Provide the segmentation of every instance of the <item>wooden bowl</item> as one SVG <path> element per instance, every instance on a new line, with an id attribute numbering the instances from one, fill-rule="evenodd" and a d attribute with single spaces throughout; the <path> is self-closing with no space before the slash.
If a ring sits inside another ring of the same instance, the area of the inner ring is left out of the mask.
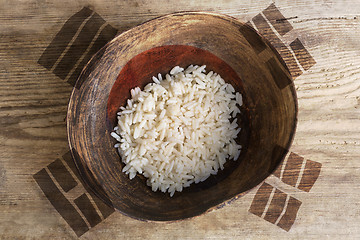
<path id="1" fill-rule="evenodd" d="M 269 43 L 252 28 L 231 17 L 212 13 L 196 12 L 170 14 L 147 22 L 119 35 L 96 54 L 84 69 L 76 84 L 70 99 L 67 118 L 67 124 L 69 144 L 76 164 L 82 177 L 100 198 L 124 214 L 137 219 L 162 221 L 177 220 L 192 217 L 221 206 L 233 199 L 241 196 L 260 183 L 276 169 L 289 149 L 296 128 L 297 110 L 296 94 L 289 71 L 280 56 Z M 130 95 L 130 89 L 137 86 L 142 87 L 151 81 L 151 77 L 159 73 L 165 74 L 174 66 L 179 65 L 185 67 L 191 64 L 207 65 L 207 71 L 214 70 L 243 94 L 244 103 L 239 123 L 242 128 L 237 140 L 243 147 L 242 153 L 237 161 L 228 161 L 223 171 L 201 183 L 192 185 L 181 192 L 176 192 L 172 198 L 167 194 L 152 191 L 145 183 L 144 177 L 140 175 L 131 180 L 122 172 L 123 164 L 114 146 L 115 141 L 110 135 L 116 123 L 116 113 Z"/>

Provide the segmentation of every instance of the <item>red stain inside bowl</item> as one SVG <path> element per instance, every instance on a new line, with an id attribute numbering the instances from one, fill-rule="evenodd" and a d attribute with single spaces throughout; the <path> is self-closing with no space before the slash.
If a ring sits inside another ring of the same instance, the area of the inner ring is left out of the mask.
<path id="1" fill-rule="evenodd" d="M 179 66 L 185 68 L 190 65 L 206 65 L 206 72 L 213 71 L 221 75 L 226 82 L 231 83 L 238 92 L 243 92 L 242 82 L 234 70 L 225 62 L 218 57 L 208 51 L 196 47 L 185 45 L 167 45 L 150 49 L 141 53 L 130 60 L 122 69 L 110 92 L 107 105 L 108 119 L 112 128 L 116 122 L 116 114 L 119 110 L 120 106 L 125 106 L 127 98 L 130 98 L 130 92 L 131 88 L 140 87 L 142 90 L 144 86 L 152 81 L 152 76 L 157 76 L 158 73 L 162 73 L 163 77 L 175 66 Z"/>

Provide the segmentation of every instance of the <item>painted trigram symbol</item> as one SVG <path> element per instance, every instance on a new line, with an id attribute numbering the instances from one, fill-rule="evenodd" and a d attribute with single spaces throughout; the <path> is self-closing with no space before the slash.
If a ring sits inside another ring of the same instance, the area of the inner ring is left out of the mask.
<path id="1" fill-rule="evenodd" d="M 297 213 L 302 203 L 302 202 L 289 194 L 282 191 L 271 185 L 266 182 L 264 182 L 258 190 L 252 202 L 249 212 L 250 212 L 264 219 L 269 222 L 274 224 L 287 231 L 289 231 L 296 219 Z M 284 163 L 272 174 L 288 185 L 306 192 L 309 192 L 319 176 L 321 168 L 321 163 L 309 160 L 306 160 L 302 157 L 292 152 L 291 152 L 288 158 L 284 162 Z"/>
<path id="2" fill-rule="evenodd" d="M 61 159 L 57 159 L 46 167 L 42 169 L 33 176 L 39 186 L 47 198 L 57 211 L 73 230 L 77 236 L 80 236 L 98 224 L 109 216 L 115 211 L 113 207 L 107 205 L 93 193 L 86 183 L 83 182 L 76 168 L 70 152 L 68 152 Z M 77 182 L 81 183 L 80 190 L 82 192 L 79 196 L 75 196 L 73 200 L 69 198 L 72 197 L 71 190 L 79 187 Z"/>
<path id="3" fill-rule="evenodd" d="M 40 58 L 39 57 L 38 63 L 55 74 L 57 76 L 74 86 L 77 79 L 86 63 L 90 60 L 92 56 L 108 42 L 114 38 L 118 31 L 114 28 L 105 22 L 105 20 L 95 12 L 86 7 L 84 8 L 69 18 L 45 50 Z"/>
<path id="4" fill-rule="evenodd" d="M 294 29 L 287 19 L 286 19 L 275 5 L 276 4 L 271 4 L 270 6 L 260 13 L 254 17 L 247 23 L 252 26 L 269 41 L 276 49 L 284 60 L 293 78 L 295 79 L 301 75 L 310 68 L 316 63 L 312 56 L 306 49 L 302 43 L 299 38 L 297 38 L 291 42 L 288 47 L 280 38 L 289 32 Z"/>

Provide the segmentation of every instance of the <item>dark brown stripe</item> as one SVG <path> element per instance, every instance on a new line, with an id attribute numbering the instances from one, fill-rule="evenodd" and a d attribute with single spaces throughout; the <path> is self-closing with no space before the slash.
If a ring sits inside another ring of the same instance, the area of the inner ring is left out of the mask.
<path id="1" fill-rule="evenodd" d="M 266 21 L 262 16 L 260 13 L 253 18 L 253 21 L 260 33 L 266 38 L 267 38 L 280 54 L 281 56 L 284 60 L 290 71 L 291 75 L 295 78 L 302 74 L 302 72 L 297 64 L 296 60 L 295 59 L 289 50 L 286 46 L 276 35 L 272 30 L 269 25 Z"/>
<path id="2" fill-rule="evenodd" d="M 285 34 L 293 29 L 292 25 L 290 24 L 278 9 L 273 2 L 269 7 L 264 10 L 263 13 L 276 30 L 281 36 L 285 35 Z"/>
<path id="3" fill-rule="evenodd" d="M 105 203 L 98 197 L 97 197 L 87 184 L 86 184 L 80 176 L 78 171 L 76 167 L 70 151 L 69 151 L 62 156 L 65 161 L 72 170 L 77 177 L 79 179 L 86 190 L 90 195 L 96 204 L 98 208 L 102 214 L 104 218 L 105 218 L 112 214 L 115 210 L 114 208 L 109 206 Z"/>
<path id="4" fill-rule="evenodd" d="M 40 187 L 44 193 L 46 197 L 63 218 L 69 225 L 73 229 L 77 236 L 80 236 L 89 230 L 89 229 L 85 222 L 80 215 L 76 210 L 55 185 L 44 168 L 37 173 L 33 176 L 37 183 Z"/>
<path id="5" fill-rule="evenodd" d="M 241 33 L 252 47 L 257 54 L 266 49 L 266 47 L 267 47 L 265 43 L 262 39 L 258 37 L 258 35 L 254 29 L 250 26 L 250 22 L 249 25 L 244 25 L 239 28 L 239 30 Z"/>
<path id="6" fill-rule="evenodd" d="M 66 152 L 62 157 L 65 161 L 66 163 L 77 177 L 81 182 L 81 180 L 79 174 L 74 162 L 70 151 Z"/>
<path id="7" fill-rule="evenodd" d="M 102 47 L 95 55 L 93 61 L 90 61 L 89 63 L 80 74 L 81 76 L 79 79 L 75 81 L 75 86 L 73 86 L 77 89 L 81 89 L 80 88 L 83 83 L 88 77 L 92 72 L 95 67 L 96 67 L 98 62 L 100 61 L 102 56 L 105 52 L 106 51 L 106 47 Z"/>
<path id="8" fill-rule="evenodd" d="M 249 211 L 250 212 L 260 217 L 261 217 L 264 211 L 268 201 L 273 188 L 272 186 L 264 182 L 258 190 L 253 200 L 250 208 Z"/>
<path id="9" fill-rule="evenodd" d="M 97 213 L 95 209 L 90 200 L 85 193 L 83 194 L 74 200 L 74 202 L 76 205 L 80 210 L 88 221 L 91 227 L 93 227 L 97 225 L 97 224 L 101 222 L 101 218 L 100 217 Z"/>
<path id="10" fill-rule="evenodd" d="M 297 182 L 302 165 L 304 158 L 292 152 L 291 152 L 286 164 L 284 172 L 281 180 L 285 183 L 291 186 L 295 187 Z"/>
<path id="11" fill-rule="evenodd" d="M 283 192 L 277 189 L 276 188 L 275 193 L 271 201 L 270 205 L 264 218 L 266 220 L 274 224 L 277 220 L 281 214 L 285 206 L 285 203 L 287 195 Z"/>
<path id="12" fill-rule="evenodd" d="M 69 18 L 65 23 L 61 29 L 56 35 L 55 37 L 45 50 L 40 58 L 39 57 L 38 63 L 43 66 L 49 70 L 51 69 L 64 50 L 65 50 L 68 44 L 71 40 L 78 30 L 83 21 L 91 15 L 92 11 L 89 8 L 85 7 Z"/>
<path id="13" fill-rule="evenodd" d="M 273 175 L 279 178 L 280 178 L 282 168 L 283 164 L 283 161 L 276 169 L 273 173 Z"/>
<path id="14" fill-rule="evenodd" d="M 76 68 L 68 80 L 68 83 L 74 86 L 76 81 L 80 74 L 83 68 L 88 62 L 94 54 L 98 51 L 107 43 L 115 37 L 117 33 L 117 29 L 116 29 L 109 25 L 107 25 L 101 32 L 98 37 L 95 41 L 90 49 Z"/>
<path id="15" fill-rule="evenodd" d="M 55 179 L 65 192 L 67 192 L 77 186 L 77 183 L 70 173 L 68 171 L 61 161 L 60 159 L 57 159 L 49 165 L 48 164 L 48 168 L 52 174 Z"/>
<path id="16" fill-rule="evenodd" d="M 54 70 L 54 74 L 64 80 L 68 74 L 72 69 L 77 62 L 79 58 L 83 55 L 92 41 L 99 29 L 105 22 L 97 13 L 93 13 L 95 14 L 88 20 L 71 46 L 59 63 Z"/>
<path id="17" fill-rule="evenodd" d="M 286 210 L 284 214 L 277 225 L 278 226 L 287 231 L 289 231 L 295 221 L 297 214 L 298 211 L 301 205 L 301 202 L 298 200 L 292 197 L 290 197 Z"/>
<path id="18" fill-rule="evenodd" d="M 286 73 L 280 66 L 278 62 L 273 57 L 267 61 L 266 64 L 267 65 L 274 80 L 279 89 L 282 89 L 292 83 L 291 79 L 289 77 Z"/>
<path id="19" fill-rule="evenodd" d="M 303 173 L 302 178 L 298 187 L 299 189 L 304 191 L 309 192 L 316 181 L 320 173 L 322 165 L 321 163 L 309 160 L 307 160 L 305 166 L 304 172 Z"/>
<path id="20" fill-rule="evenodd" d="M 281 162 L 279 165 L 279 163 L 281 160 L 281 158 L 285 157 L 286 153 L 287 155 L 288 150 L 284 148 L 279 145 L 275 145 L 273 149 L 270 162 L 270 167 L 269 165 L 268 171 L 270 174 L 274 172 L 277 168 L 281 168 Z"/>
<path id="21" fill-rule="evenodd" d="M 290 46 L 295 54 L 296 57 L 299 62 L 304 69 L 306 71 L 313 66 L 316 62 L 310 54 L 306 49 L 298 38 L 296 38 L 290 45 Z"/>
<path id="22" fill-rule="evenodd" d="M 93 199 L 98 208 L 102 214 L 104 218 L 106 218 L 111 215 L 111 214 L 115 212 L 115 209 L 112 207 L 111 207 L 105 203 L 91 191 L 88 191 L 91 196 Z"/>

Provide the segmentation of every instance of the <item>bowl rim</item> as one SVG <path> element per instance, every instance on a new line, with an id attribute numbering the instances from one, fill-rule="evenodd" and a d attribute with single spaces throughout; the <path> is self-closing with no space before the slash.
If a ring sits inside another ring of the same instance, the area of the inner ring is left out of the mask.
<path id="1" fill-rule="evenodd" d="M 89 189 L 106 204 L 122 214 L 137 220 L 148 222 L 177 222 L 194 218 L 217 209 L 220 209 L 252 191 L 253 191 L 264 183 L 273 172 L 281 165 L 287 154 L 294 140 L 298 121 L 298 100 L 294 81 L 290 71 L 284 60 L 268 39 L 267 39 L 260 33 L 250 25 L 245 23 L 234 17 L 226 14 L 208 11 L 177 11 L 167 14 L 158 16 L 140 23 L 121 33 L 115 36 L 112 40 L 107 43 L 93 55 L 83 68 L 76 81 L 70 96 L 67 108 L 66 123 L 68 144 L 72 158 L 81 179 L 84 183 L 89 185 Z M 292 96 L 294 100 L 294 116 L 293 125 L 289 136 L 289 140 L 284 147 L 286 150 L 281 159 L 272 172 L 264 179 L 249 189 L 225 200 L 222 202 L 206 209 L 205 210 L 194 215 L 171 220 L 159 220 L 142 218 L 131 215 L 113 206 L 110 199 L 105 198 L 91 187 L 85 175 L 81 170 L 81 168 L 76 160 L 76 153 L 72 146 L 73 145 L 71 137 L 70 121 L 70 116 L 71 108 L 74 104 L 73 100 L 77 90 L 76 84 L 94 59 L 100 52 L 108 47 L 111 43 L 133 31 L 140 28 L 145 24 L 175 16 L 181 16 L 183 15 L 200 15 L 198 16 L 206 15 L 215 17 L 240 25 L 244 25 L 248 27 L 258 35 L 267 44 L 288 73 L 291 81 L 289 85 Z"/>

